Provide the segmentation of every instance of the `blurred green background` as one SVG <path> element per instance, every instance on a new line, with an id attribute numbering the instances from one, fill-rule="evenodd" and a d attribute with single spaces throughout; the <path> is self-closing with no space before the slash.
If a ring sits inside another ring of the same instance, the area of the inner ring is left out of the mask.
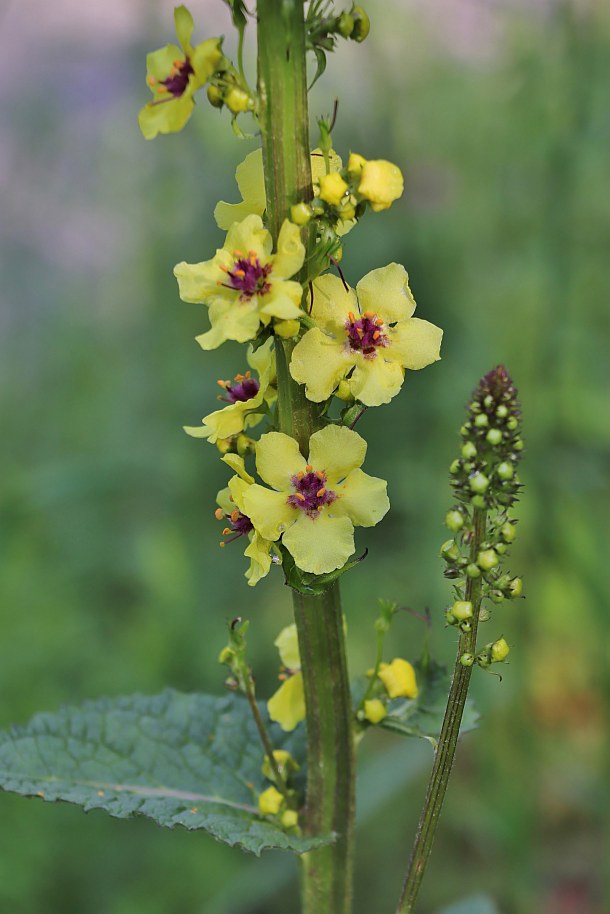
<path id="1" fill-rule="evenodd" d="M 396 161 L 406 174 L 406 195 L 389 212 L 368 218 L 345 244 L 344 269 L 352 285 L 368 270 L 396 259 L 408 268 L 420 315 L 446 328 L 442 362 L 408 377 L 401 397 L 362 418 L 359 430 L 369 441 L 368 471 L 388 479 L 393 510 L 382 526 L 358 539 L 372 550 L 366 562 L 343 580 L 352 670 L 371 664 L 371 630 L 378 595 L 434 614 L 433 649 L 449 660 L 456 639 L 440 622 L 450 591 L 437 556 L 450 497 L 447 477 L 467 396 L 479 377 L 500 361 L 509 367 L 523 399 L 527 453 L 522 476 L 527 486 L 511 568 L 525 577 L 527 599 L 495 612 L 493 636 L 505 635 L 514 648 L 503 680 L 474 676 L 483 726 L 464 739 L 421 902 L 421 914 L 480 890 L 495 896 L 502 914 L 604 914 L 610 910 L 604 838 L 608 838 L 608 470 L 610 463 L 608 316 L 610 15 L 600 2 L 370 2 L 371 36 L 362 47 L 341 45 L 312 96 L 312 116 L 328 112 L 340 96 L 335 148 Z M 251 618 L 251 655 L 262 695 L 276 687 L 275 635 L 290 619 L 290 598 L 276 573 L 251 591 L 239 547 L 219 552 L 213 500 L 228 476 L 214 449 L 181 433 L 215 407 L 215 380 L 243 369 L 243 351 L 230 344 L 204 355 L 192 338 L 207 327 L 206 308 L 180 303 L 171 270 L 176 262 L 206 260 L 223 238 L 210 217 L 216 200 L 238 201 L 233 168 L 253 146 L 233 139 L 227 120 L 201 103 L 185 134 L 146 143 L 138 133 L 135 114 L 146 98 L 144 52 L 172 40 L 171 3 L 16 0 L 0 7 L 0 194 L 0 415 L 2 466 L 0 493 L 0 726 L 89 697 L 163 688 L 220 692 L 224 675 L 215 662 L 228 618 L 238 613 Z M 163 831 L 145 820 L 124 821 L 4 795 L 0 797 L 0 911 L 15 914 L 266 914 L 295 911 L 295 863 L 286 855 L 247 858 L 201 834 Z M 357 870 L 357 914 L 393 910 L 431 759 L 430 747 L 373 734 L 362 752 L 364 790 Z M 424 639 L 421 623 L 405 613 L 396 624 L 387 651 L 416 657 Z M 230 31 L 220 0 L 192 2 L 199 38 Z"/>

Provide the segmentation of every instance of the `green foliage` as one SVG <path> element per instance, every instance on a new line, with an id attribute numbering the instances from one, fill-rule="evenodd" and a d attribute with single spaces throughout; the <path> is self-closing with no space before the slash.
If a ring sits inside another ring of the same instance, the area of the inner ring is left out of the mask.
<path id="1" fill-rule="evenodd" d="M 218 840 L 257 854 L 274 847 L 301 853 L 327 842 L 322 838 L 305 838 L 284 832 L 271 822 L 261 819 L 257 805 L 258 796 L 268 785 L 260 772 L 263 754 L 247 702 L 237 695 L 216 697 L 167 691 L 152 697 L 138 695 L 100 700 L 35 716 L 28 725 L 0 734 L 0 784 L 7 791 L 80 805 L 85 810 L 102 809 L 118 819 L 144 815 L 164 827 L 182 826 L 189 830 L 203 829 Z M 289 736 L 271 725 L 275 748 L 285 748 L 302 762 L 303 745 L 298 733 Z"/>
<path id="2" fill-rule="evenodd" d="M 357 565 L 366 557 L 366 553 L 356 559 L 349 561 L 340 568 L 334 571 L 319 575 L 305 572 L 297 567 L 292 556 L 280 542 L 278 546 L 282 554 L 282 567 L 284 571 L 286 585 L 305 595 L 319 595 L 326 591 L 333 582 L 346 572 Z"/>
<path id="3" fill-rule="evenodd" d="M 404 736 L 413 736 L 427 739 L 435 746 L 441 729 L 451 679 L 446 667 L 427 657 L 415 664 L 419 693 L 417 699 L 408 699 L 400 698 L 390 701 L 388 705 L 388 716 L 381 721 L 380 726 Z M 468 699 L 466 705 L 459 733 L 464 733 L 477 728 L 479 717 L 472 699 Z"/>

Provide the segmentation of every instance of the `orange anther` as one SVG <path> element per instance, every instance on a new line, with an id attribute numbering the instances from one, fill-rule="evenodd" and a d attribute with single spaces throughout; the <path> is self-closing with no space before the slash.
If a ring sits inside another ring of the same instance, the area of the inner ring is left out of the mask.
<path id="1" fill-rule="evenodd" d="M 220 264 L 219 266 L 220 270 L 226 273 L 228 272 L 228 267 L 224 265 Z"/>
<path id="2" fill-rule="evenodd" d="M 311 464 L 307 464 L 306 466 L 306 470 L 307 472 L 311 472 L 313 470 L 313 466 Z"/>
<path id="3" fill-rule="evenodd" d="M 217 382 L 218 385 L 222 387 L 220 388 L 226 389 L 229 382 L 226 381 L 222 379 L 218 379 Z"/>
<path id="4" fill-rule="evenodd" d="M 224 515 L 224 513 L 221 508 L 217 508 L 214 513 L 215 516 L 217 520 L 219 520 L 223 519 Z"/>
<path id="5" fill-rule="evenodd" d="M 373 339 L 376 340 L 381 336 L 381 332 L 378 330 L 376 330 L 373 334 Z"/>
<path id="6" fill-rule="evenodd" d="M 305 497 L 303 494 L 299 493 L 295 493 L 295 497 L 297 497 L 300 501 L 304 502 L 305 501 Z"/>
<path id="7" fill-rule="evenodd" d="M 303 478 L 304 476 L 304 472 L 302 471 L 298 471 L 296 475 L 299 480 Z"/>
<path id="8" fill-rule="evenodd" d="M 354 313 L 351 311 L 349 311 L 348 314 L 348 318 L 352 323 L 355 322 L 356 319 Z"/>
<path id="9" fill-rule="evenodd" d="M 157 88 L 157 92 L 161 94 L 164 94 L 169 92 L 168 88 L 167 87 L 163 85 L 159 85 Z"/>
<path id="10" fill-rule="evenodd" d="M 223 536 L 227 536 L 232 532 L 230 528 L 226 527 L 225 527 L 222 532 Z"/>
<path id="11" fill-rule="evenodd" d="M 321 497 L 325 494 L 327 490 L 326 487 L 323 487 L 319 489 L 316 494 L 316 497 Z"/>
<path id="12" fill-rule="evenodd" d="M 374 312 L 368 310 L 364 312 L 363 317 L 367 318 L 371 318 L 374 317 Z"/>
<path id="13" fill-rule="evenodd" d="M 234 271 L 234 275 L 243 278 L 245 275 L 245 271 L 241 269 L 238 269 Z"/>
<path id="14" fill-rule="evenodd" d="M 157 80 L 152 75 L 147 77 L 147 84 L 152 87 L 156 85 Z"/>
<path id="15" fill-rule="evenodd" d="M 240 513 L 238 509 L 234 509 L 236 510 L 233 510 L 230 516 L 232 521 L 235 522 L 238 520 L 239 516 Z"/>
<path id="16" fill-rule="evenodd" d="M 225 547 L 225 543 L 223 541 L 219 542 L 219 548 L 223 548 Z"/>

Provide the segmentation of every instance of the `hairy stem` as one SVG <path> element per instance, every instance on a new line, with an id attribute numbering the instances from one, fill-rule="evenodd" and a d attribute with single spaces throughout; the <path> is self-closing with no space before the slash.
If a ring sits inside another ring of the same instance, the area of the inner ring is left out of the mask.
<path id="1" fill-rule="evenodd" d="M 337 834 L 334 844 L 309 852 L 302 859 L 302 897 L 304 914 L 350 914 L 351 902 L 355 776 L 351 704 L 339 588 L 336 583 L 319 596 L 293 593 L 305 695 L 308 744 L 308 773 L 304 831 L 310 834 Z M 303 0 L 258 0 L 258 70 L 259 116 L 263 146 L 268 225 L 275 241 L 292 204 L 312 197 L 309 141 Z M 279 430 L 296 438 L 303 455 L 307 455 L 311 433 L 318 427 L 318 409 L 304 397 L 304 389 L 293 381 L 288 370 L 294 341 L 276 339 Z M 305 247 L 310 250 L 312 241 L 304 236 Z M 305 281 L 305 270 L 299 278 Z"/>
<path id="2" fill-rule="evenodd" d="M 416 901 L 431 851 L 455 755 L 472 669 L 461 664 L 460 659 L 463 653 L 475 654 L 482 585 L 482 577 L 475 579 L 469 578 L 464 599 L 473 603 L 473 617 L 471 630 L 460 635 L 455 668 L 439 741 L 435 753 L 434 762 L 401 896 L 396 914 L 414 914 Z M 475 561 L 482 542 L 485 538 L 486 522 L 486 511 L 479 509 L 474 510 L 474 534 L 471 546 L 471 561 Z"/>

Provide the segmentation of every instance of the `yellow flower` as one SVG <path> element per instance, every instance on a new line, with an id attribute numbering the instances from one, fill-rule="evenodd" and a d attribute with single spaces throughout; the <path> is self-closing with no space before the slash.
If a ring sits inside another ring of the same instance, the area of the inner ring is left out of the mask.
<path id="1" fill-rule="evenodd" d="M 244 375 L 237 375 L 233 382 L 223 381 L 218 382 L 225 392 L 225 396 L 218 397 L 229 402 L 229 406 L 205 416 L 202 420 L 202 425 L 197 427 L 184 427 L 185 432 L 194 438 L 204 438 L 214 445 L 219 440 L 231 438 L 248 428 L 255 425 L 263 419 L 265 413 L 259 411 L 263 403 L 271 404 L 276 398 L 277 394 L 275 386 L 275 358 L 272 337 L 254 351 L 253 346 L 248 347 L 247 358 L 248 364 L 258 373 L 258 382 L 249 371 Z"/>
<path id="2" fill-rule="evenodd" d="M 305 706 L 303 680 L 300 670 L 300 659 L 296 627 L 294 623 L 282 629 L 274 643 L 279 651 L 282 664 L 287 672 L 287 677 L 279 688 L 269 700 L 267 706 L 270 719 L 278 723 L 284 731 L 291 732 L 305 717 Z"/>
<path id="3" fill-rule="evenodd" d="M 387 710 L 383 702 L 379 699 L 372 699 L 364 701 L 364 716 L 371 724 L 377 724 L 387 716 Z"/>
<path id="4" fill-rule="evenodd" d="M 276 815 L 283 806 L 285 801 L 283 795 L 273 786 L 271 786 L 260 794 L 258 804 L 261 815 Z"/>
<path id="5" fill-rule="evenodd" d="M 230 204 L 220 201 L 215 208 L 214 215 L 217 224 L 221 229 L 228 230 L 234 222 L 244 219 L 247 215 L 254 214 L 262 216 L 266 208 L 266 196 L 264 180 L 262 149 L 259 148 L 249 153 L 236 169 L 236 179 L 242 199 L 242 203 Z M 320 180 L 326 173 L 325 161 L 321 149 L 314 149 L 311 155 L 312 176 L 314 195 L 318 197 L 320 190 Z M 331 174 L 338 172 L 342 167 L 342 160 L 332 149 L 329 154 L 329 165 Z M 354 222 L 340 221 L 336 231 L 340 235 L 346 234 L 353 226 Z"/>
<path id="6" fill-rule="evenodd" d="M 173 272 L 179 283 L 180 297 L 187 302 L 208 304 L 211 329 L 196 339 L 205 350 L 216 348 L 228 339 L 244 342 L 255 338 L 261 325 L 268 325 L 274 317 L 280 320 L 297 319 L 303 314 L 300 308 L 302 288 L 298 282 L 289 280 L 303 265 L 305 250 L 298 227 L 285 219 L 279 234 L 276 253 L 272 255 L 272 236 L 264 227 L 260 215 L 249 215 L 242 222 L 233 224 L 229 230 L 225 243 L 212 260 L 197 264 L 178 263 Z"/>
<path id="7" fill-rule="evenodd" d="M 244 459 L 236 454 L 227 454 L 221 459 L 237 473 L 229 482 L 229 486 L 219 492 L 217 498 L 218 509 L 216 513 L 217 520 L 223 519 L 228 524 L 223 531 L 223 536 L 230 536 L 230 539 L 220 542 L 222 546 L 243 536 L 247 536 L 248 544 L 243 554 L 250 559 L 250 565 L 245 574 L 249 585 L 253 586 L 269 572 L 272 562 L 271 554 L 272 542 L 262 537 L 254 528 L 250 519 L 244 511 L 244 494 L 254 481 L 245 469 Z"/>
<path id="8" fill-rule="evenodd" d="M 319 182 L 320 188 L 319 195 L 320 199 L 334 206 L 338 206 L 348 190 L 348 186 L 339 173 L 335 172 L 321 175 Z"/>
<path id="9" fill-rule="evenodd" d="M 220 47 L 223 39 L 212 37 L 193 48 L 190 42 L 194 25 L 191 14 L 185 6 L 177 6 L 174 11 L 176 33 L 181 47 L 171 44 L 147 55 L 147 82 L 153 94 L 153 100 L 142 108 L 139 114 L 140 129 L 146 139 L 152 139 L 159 133 L 164 134 L 181 130 L 190 117 L 194 107 L 193 95 L 212 75 L 223 58 Z"/>
<path id="10" fill-rule="evenodd" d="M 392 203 L 402 195 L 404 188 L 404 183 L 402 173 L 396 165 L 384 160 L 371 160 L 365 162 L 360 173 L 360 181 L 358 187 L 358 192 L 362 197 L 370 202 L 373 211 L 380 211 L 389 208 Z"/>
<path id="11" fill-rule="evenodd" d="M 389 664 L 384 663 L 380 664 L 378 675 L 383 683 L 390 698 L 397 698 L 401 697 L 410 698 L 416 698 L 419 692 L 416 682 L 416 677 L 414 668 L 409 662 L 401 658 L 396 658 Z"/>
<path id="12" fill-rule="evenodd" d="M 403 266 L 393 263 L 388 266 L 371 271 L 352 289 L 346 290 L 338 276 L 326 274 L 314 282 L 311 316 L 318 326 L 308 330 L 294 349 L 290 365 L 291 376 L 298 382 L 306 385 L 306 395 L 312 401 L 321 402 L 329 398 L 343 379 L 347 379 L 351 396 L 368 406 L 377 406 L 389 402 L 399 391 L 404 381 L 405 369 L 420 369 L 439 359 L 442 330 L 427 321 L 412 317 L 416 305 L 408 284 L 408 276 Z M 345 384 L 340 393 L 345 398 Z"/>
<path id="13" fill-rule="evenodd" d="M 385 481 L 365 474 L 360 468 L 366 454 L 366 442 L 355 432 L 344 427 L 329 425 L 311 436 L 308 462 L 301 454 L 297 442 L 285 434 L 273 432 L 263 435 L 256 446 L 256 462 L 259 475 L 274 491 L 257 484 L 251 485 L 244 494 L 245 511 L 256 529 L 264 538 L 275 541 L 282 537 L 283 544 L 301 570 L 316 574 L 323 574 L 342 567 L 354 550 L 354 526 L 375 526 L 389 510 Z"/>

